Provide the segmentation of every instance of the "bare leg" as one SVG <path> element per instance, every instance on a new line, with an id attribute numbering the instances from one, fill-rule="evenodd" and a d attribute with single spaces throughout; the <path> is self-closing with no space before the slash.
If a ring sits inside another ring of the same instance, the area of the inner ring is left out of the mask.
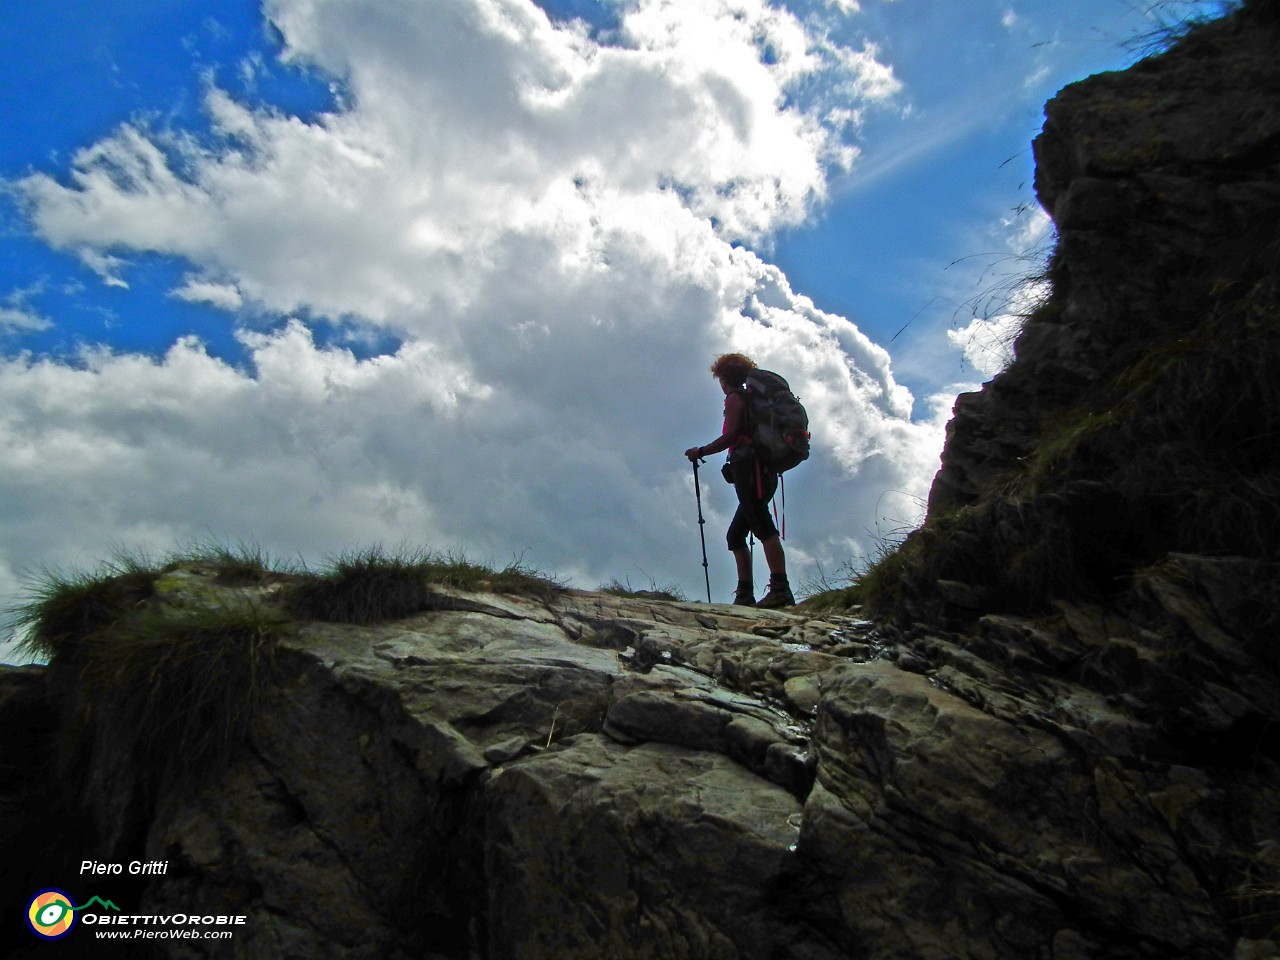
<path id="1" fill-rule="evenodd" d="M 764 554 L 771 575 L 786 577 L 785 552 L 780 537 L 775 535 L 762 543 Z"/>
<path id="2" fill-rule="evenodd" d="M 737 571 L 738 583 L 734 601 L 735 604 L 749 606 L 754 604 L 754 595 L 752 557 L 750 550 L 746 549 L 739 549 L 733 551 Z"/>

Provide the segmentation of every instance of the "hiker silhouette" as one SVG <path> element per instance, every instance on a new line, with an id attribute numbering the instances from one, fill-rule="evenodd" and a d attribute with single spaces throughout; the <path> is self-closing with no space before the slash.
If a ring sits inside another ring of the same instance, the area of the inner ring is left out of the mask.
<path id="1" fill-rule="evenodd" d="M 727 546 L 734 556 L 738 581 L 733 602 L 738 605 L 772 608 L 793 605 L 795 601 L 787 578 L 785 554 L 780 534 L 768 509 L 778 487 L 779 472 L 762 452 L 755 440 L 747 387 L 748 377 L 758 369 L 754 361 L 739 352 L 718 356 L 711 366 L 711 373 L 718 380 L 725 395 L 723 424 L 720 436 L 707 445 L 687 449 L 684 455 L 696 466 L 705 457 L 724 451 L 729 453 L 721 474 L 735 487 L 738 506 L 726 534 Z M 752 554 L 746 541 L 749 533 L 761 543 L 770 575 L 768 591 L 759 601 L 755 601 Z M 805 432 L 802 458 L 807 455 L 807 436 Z"/>

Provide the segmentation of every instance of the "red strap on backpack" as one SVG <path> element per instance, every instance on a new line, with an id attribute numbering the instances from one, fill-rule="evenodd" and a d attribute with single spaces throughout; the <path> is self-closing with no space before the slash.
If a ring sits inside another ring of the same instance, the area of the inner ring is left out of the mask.
<path id="1" fill-rule="evenodd" d="M 776 497 L 771 503 L 775 525 L 779 528 L 780 538 L 785 541 L 786 537 L 785 502 L 785 475 L 779 473 L 778 477 L 782 503 L 782 513 L 780 523 Z M 757 487 L 757 499 L 763 499 L 763 488 L 760 461 L 755 459 L 755 468 Z"/>
<path id="2" fill-rule="evenodd" d="M 781 521 L 779 522 L 778 508 L 776 498 L 773 502 L 773 510 L 775 525 L 779 526 L 780 538 L 785 541 L 786 537 L 785 496 L 785 475 L 780 474 L 779 479 L 782 507 Z"/>

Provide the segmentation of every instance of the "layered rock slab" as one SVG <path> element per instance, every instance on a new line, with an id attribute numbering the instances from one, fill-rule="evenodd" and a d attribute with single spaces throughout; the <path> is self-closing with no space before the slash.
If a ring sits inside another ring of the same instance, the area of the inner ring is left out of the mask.
<path id="1" fill-rule="evenodd" d="M 489 879 L 489 957 L 679 957 L 730 958 L 789 955 L 796 927 L 777 914 L 776 899 L 794 852 L 801 816 L 801 803 L 785 790 L 762 783 L 738 764 L 720 754 L 659 744 L 624 747 L 598 736 L 585 736 L 557 752 L 506 768 L 486 786 L 485 872 Z"/>
<path id="2" fill-rule="evenodd" d="M 374 628 L 304 623 L 277 653 L 280 680 L 260 706 L 244 748 L 229 768 L 195 792 L 163 789 L 142 838 L 121 833 L 117 815 L 98 816 L 107 847 L 144 843 L 148 856 L 174 864 L 166 881 L 149 886 L 143 906 L 156 912 L 240 910 L 250 918 L 234 949 L 237 956 L 599 956 L 603 937 L 612 956 L 747 956 L 794 927 L 767 913 L 770 886 L 793 856 L 802 807 L 796 792 L 806 790 L 803 725 L 778 704 L 731 690 L 669 656 L 645 664 L 628 642 L 652 634 L 672 643 L 745 625 L 726 610 L 569 594 L 549 606 L 512 597 L 461 594 L 448 598 L 445 609 Z M 145 784 L 109 803 L 111 810 L 147 801 Z M 206 946 L 175 946 L 170 956 L 205 955 Z M 117 768 L 121 759 L 101 757 L 101 766 Z M 769 620 L 784 630 L 787 616 Z"/>

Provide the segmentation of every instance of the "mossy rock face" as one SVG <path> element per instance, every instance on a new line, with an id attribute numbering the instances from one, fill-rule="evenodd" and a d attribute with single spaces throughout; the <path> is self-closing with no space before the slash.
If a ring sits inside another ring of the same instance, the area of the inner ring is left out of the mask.
<path id="1" fill-rule="evenodd" d="M 202 611 L 229 613 L 235 611 L 246 614 L 280 609 L 279 616 L 283 616 L 283 593 L 289 584 L 300 579 L 295 576 L 242 573 L 238 571 L 229 572 L 217 566 L 195 561 L 173 563 L 156 576 L 153 582 L 153 601 L 169 611 L 195 615 Z"/>
<path id="2" fill-rule="evenodd" d="M 1122 73 L 1103 74 L 1066 88 L 1047 106 L 1045 129 L 1035 142 L 1038 196 L 1058 228 L 1058 245 L 1049 268 L 1050 298 L 1026 320 L 1011 366 L 982 389 L 959 398 L 930 499 L 925 529 L 907 540 L 902 555 L 869 575 L 866 597 L 879 615 L 961 622 L 989 613 L 1052 611 L 1054 603 L 1075 598 L 1110 603 L 1125 597 L 1135 574 L 1173 552 L 1280 560 L 1280 213 L 1280 174 L 1274 146 L 1280 139 L 1280 28 L 1260 4 L 1250 4 L 1236 17 L 1197 28 L 1173 50 Z M 973 588 L 938 591 L 939 579 Z"/>

